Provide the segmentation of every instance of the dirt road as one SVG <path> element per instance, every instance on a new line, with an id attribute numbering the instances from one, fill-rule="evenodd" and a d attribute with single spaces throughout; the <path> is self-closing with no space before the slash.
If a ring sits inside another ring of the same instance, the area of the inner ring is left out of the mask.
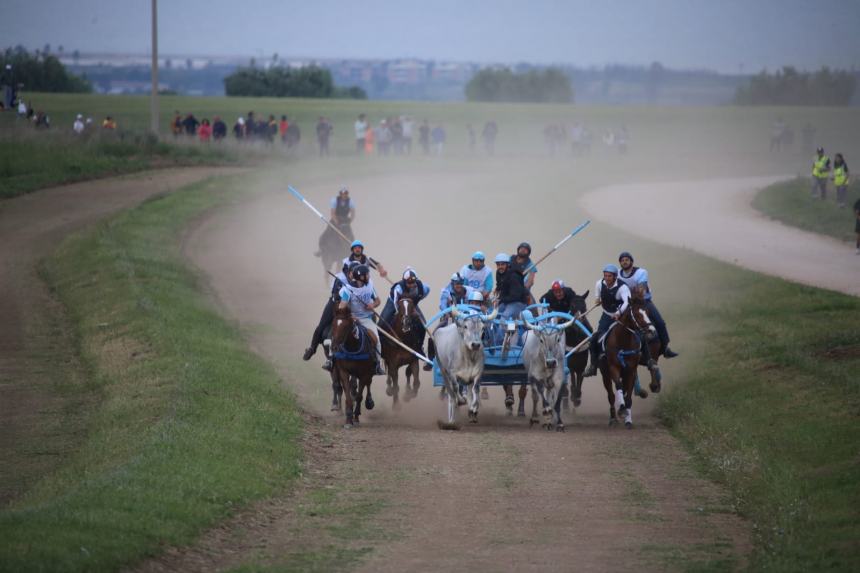
<path id="1" fill-rule="evenodd" d="M 330 385 L 317 357 L 307 364 L 299 360 L 327 295 L 319 263 L 309 255 L 321 230 L 318 221 L 289 196 L 273 192 L 215 214 L 189 238 L 186 250 L 193 261 L 206 273 L 225 313 L 236 320 L 256 349 L 277 367 L 285 382 L 323 422 L 327 438 L 311 442 L 311 458 L 301 487 L 291 500 L 261 509 L 265 519 L 247 515 L 206 536 L 197 547 L 171 555 L 168 561 L 148 564 L 153 569 L 211 570 L 252 560 L 271 562 L 337 558 L 346 568 L 367 571 L 502 571 L 577 571 L 682 569 L 699 560 L 725 560 L 728 566 L 742 562 L 749 548 L 750 528 L 734 514 L 722 491 L 694 474 L 684 451 L 649 414 L 655 398 L 634 402 L 635 431 L 608 429 L 606 395 L 596 378 L 586 380 L 583 407 L 568 416 L 568 430 L 562 434 L 529 428 L 526 419 L 504 416 L 501 389 L 490 389 L 491 399 L 482 405 L 479 424 L 448 433 L 434 426 L 445 410 L 425 372 L 419 398 L 393 413 L 381 377 L 373 383 L 377 405 L 357 431 L 341 431 L 342 417 L 329 414 Z M 506 225 L 492 223 L 503 214 L 482 208 L 516 195 L 515 183 L 488 172 L 469 176 L 384 177 L 354 182 L 353 195 L 359 197 L 357 229 L 368 248 L 396 271 L 409 261 L 434 289 L 424 311 L 435 308 L 439 288 L 475 248 L 516 244 L 521 238 Z M 561 208 L 549 217 L 523 212 L 521 222 L 533 244 L 552 245 L 577 213 L 576 196 L 554 198 Z M 592 247 L 575 264 L 560 257 L 539 276 L 542 286 L 556 271 L 590 278 L 608 254 Z M 324 204 L 331 189 L 301 189 L 317 205 Z M 478 216 L 481 222 L 478 243 L 467 232 Z M 678 360 L 667 366 L 667 377 L 684 368 Z M 421 216 L 409 216 L 413 205 L 420 201 Z M 387 219 L 370 221 L 370 213 L 387 214 Z M 387 293 L 387 284 L 377 281 L 377 291 Z"/>
<path id="2" fill-rule="evenodd" d="M 675 246 L 682 246 L 730 263 L 804 284 L 860 296 L 860 261 L 849 246 L 834 239 L 797 229 L 767 218 L 751 207 L 752 198 L 759 190 L 776 182 L 793 178 L 788 176 L 609 186 L 588 193 L 582 200 L 583 207 L 595 218 L 646 238 Z M 633 198 L 638 205 L 636 217 L 630 217 L 617 205 L 628 205 Z"/>
<path id="3" fill-rule="evenodd" d="M 83 429 L 85 403 L 70 404 L 64 388 L 84 382 L 67 319 L 38 276 L 37 265 L 66 235 L 108 215 L 135 205 L 147 198 L 229 170 L 208 168 L 184 168 L 158 171 L 58 187 L 0 202 L 0 310 L 0 346 L 0 506 L 24 490 L 42 475 L 58 465 L 74 447 Z"/>

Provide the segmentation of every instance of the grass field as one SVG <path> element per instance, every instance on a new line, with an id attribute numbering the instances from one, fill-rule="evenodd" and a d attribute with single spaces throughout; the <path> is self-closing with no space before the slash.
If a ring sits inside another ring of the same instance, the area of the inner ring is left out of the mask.
<path id="1" fill-rule="evenodd" d="M 229 198 L 234 179 L 203 183 L 144 205 L 66 241 L 46 263 L 43 271 L 72 316 L 91 379 L 83 390 L 90 398 L 78 400 L 95 404 L 88 414 L 86 441 L 59 473 L 42 480 L 28 494 L 0 512 L 0 571 L 107 571 L 158 551 L 164 541 L 187 543 L 202 528 L 250 501 L 283 489 L 299 471 L 300 453 L 297 442 L 302 423 L 290 393 L 284 392 L 274 371 L 246 348 L 245 342 L 201 295 L 197 277 L 187 269 L 179 253 L 179 235 L 192 218 Z"/>
<path id="2" fill-rule="evenodd" d="M 227 149 L 199 146 L 171 145 L 137 133 L 106 134 L 95 133 L 85 138 L 75 137 L 69 133 L 49 132 L 37 132 L 14 125 L 11 130 L 0 135 L 0 199 L 8 198 L 39 189 L 55 185 L 160 167 L 234 163 L 239 160 L 236 154 Z"/>
<path id="3" fill-rule="evenodd" d="M 855 237 L 855 215 L 852 207 L 860 198 L 860 182 L 852 182 L 848 187 L 846 208 L 839 208 L 835 201 L 835 191 L 831 180 L 828 184 L 828 197 L 826 201 L 811 197 L 811 180 L 807 178 L 798 178 L 792 181 L 774 185 L 762 190 L 754 199 L 753 206 L 763 213 L 786 224 L 846 241 L 853 241 Z"/>

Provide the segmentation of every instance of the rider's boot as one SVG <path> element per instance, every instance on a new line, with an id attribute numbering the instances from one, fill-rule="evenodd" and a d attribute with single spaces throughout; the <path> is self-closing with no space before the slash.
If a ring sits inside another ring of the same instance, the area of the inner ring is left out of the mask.
<path id="1" fill-rule="evenodd" d="M 304 361 L 308 361 L 315 353 L 317 349 L 315 345 L 312 345 L 305 350 L 303 355 L 303 359 Z"/>
<path id="2" fill-rule="evenodd" d="M 386 372 L 382 364 L 381 360 L 377 359 L 376 361 L 375 368 L 375 374 L 373 375 L 386 375 Z"/>
<path id="3" fill-rule="evenodd" d="M 322 366 L 322 369 L 331 372 L 333 368 L 333 363 L 331 359 L 326 359 Z"/>
<path id="4" fill-rule="evenodd" d="M 666 346 L 663 352 L 663 356 L 668 359 L 673 358 L 679 356 L 678 352 L 674 352 L 670 347 Z"/>

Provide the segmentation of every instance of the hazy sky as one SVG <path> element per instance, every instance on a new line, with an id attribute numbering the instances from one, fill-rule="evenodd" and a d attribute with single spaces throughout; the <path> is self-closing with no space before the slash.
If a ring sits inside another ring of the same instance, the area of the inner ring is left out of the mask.
<path id="1" fill-rule="evenodd" d="M 268 56 L 276 52 L 282 57 L 299 56 L 377 58 L 413 57 L 443 60 L 497 62 L 569 63 L 584 66 L 611 63 L 642 64 L 658 61 L 669 67 L 708 68 L 724 72 L 753 71 L 789 64 L 808 69 L 826 64 L 840 68 L 860 67 L 860 0 L 568 0 L 470 0 L 343 0 L 160 0 L 160 52 L 167 54 L 192 54 Z M 149 53 L 149 0 L 0 0 L 0 48 L 21 43 L 29 48 L 63 45 L 68 50 Z"/>

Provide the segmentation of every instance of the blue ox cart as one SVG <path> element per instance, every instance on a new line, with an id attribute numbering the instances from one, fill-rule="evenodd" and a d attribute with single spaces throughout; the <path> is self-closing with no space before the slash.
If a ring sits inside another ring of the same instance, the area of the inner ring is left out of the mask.
<path id="1" fill-rule="evenodd" d="M 583 332 L 587 341 L 592 335 L 588 328 L 572 315 L 561 312 L 546 312 L 547 304 L 536 304 L 527 307 L 523 312 L 522 318 L 517 320 L 495 318 L 487 322 L 483 340 L 484 367 L 475 392 L 482 387 L 493 386 L 517 386 L 524 387 L 531 384 L 524 359 L 524 349 L 530 330 L 539 331 L 558 329 L 562 323 L 574 325 Z M 558 393 L 559 399 L 569 393 L 569 384 L 570 372 L 567 365 L 567 359 L 577 348 L 566 350 L 562 364 L 563 371 L 561 392 Z M 445 387 L 446 383 L 437 357 L 433 362 L 433 387 Z M 474 316 L 484 312 L 480 308 L 470 305 L 458 304 L 455 308 L 462 316 Z M 453 308 L 448 308 L 431 318 L 427 324 L 428 328 L 438 320 L 451 312 Z M 460 391 L 464 396 L 467 390 L 464 384 L 460 383 Z M 556 403 L 549 406 L 557 411 L 560 404 Z M 476 414 L 473 418 L 470 411 L 471 422 L 476 422 Z M 564 344 L 564 334 L 561 338 L 562 349 Z M 449 414 L 449 424 L 453 424 L 453 420 Z M 536 316 L 532 312 L 544 313 Z"/>

